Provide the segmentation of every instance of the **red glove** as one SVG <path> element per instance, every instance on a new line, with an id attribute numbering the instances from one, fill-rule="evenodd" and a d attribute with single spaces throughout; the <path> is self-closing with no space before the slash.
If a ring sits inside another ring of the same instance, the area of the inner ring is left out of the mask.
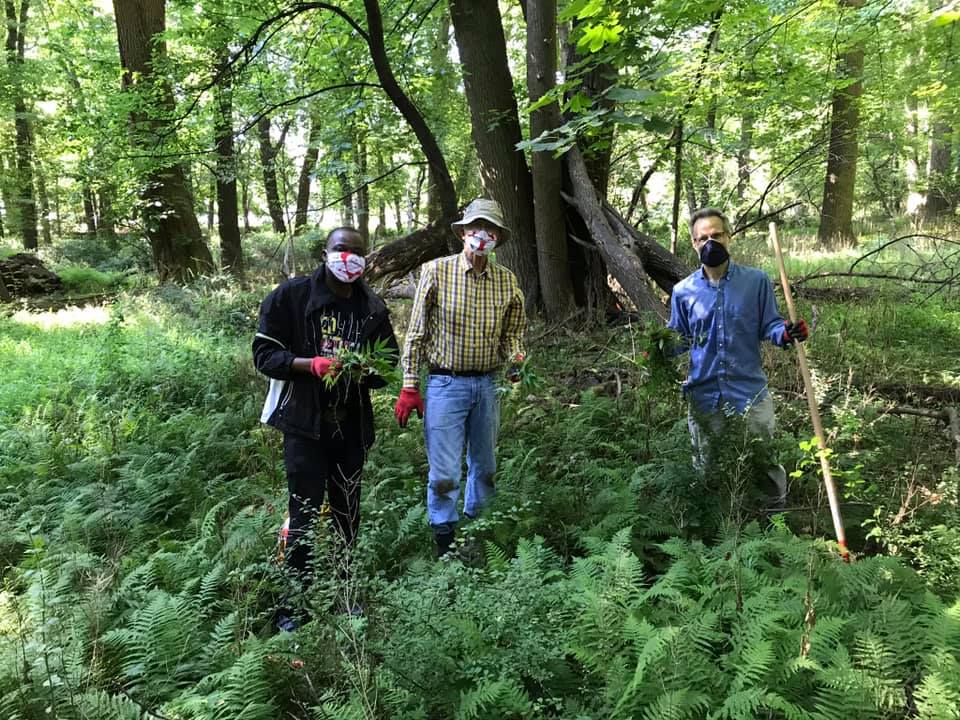
<path id="1" fill-rule="evenodd" d="M 417 388 L 403 388 L 400 393 L 398 400 L 395 407 L 395 416 L 401 428 L 406 427 L 411 412 L 416 409 L 418 415 L 422 420 L 424 412 L 424 402 Z"/>
<path id="2" fill-rule="evenodd" d="M 809 333 L 807 325 L 804 319 L 800 318 L 796 323 L 785 321 L 784 326 L 784 333 L 782 343 L 785 346 L 792 344 L 794 341 L 799 342 L 803 342 L 808 339 Z"/>
<path id="3" fill-rule="evenodd" d="M 311 362 L 311 373 L 317 377 L 322 378 L 328 375 L 334 377 L 340 368 L 341 364 L 338 360 L 320 356 L 315 356 Z"/>

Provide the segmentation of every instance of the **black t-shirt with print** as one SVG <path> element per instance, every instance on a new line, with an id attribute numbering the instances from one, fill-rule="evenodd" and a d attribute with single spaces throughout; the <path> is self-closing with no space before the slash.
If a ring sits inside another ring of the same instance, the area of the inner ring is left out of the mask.
<path id="1" fill-rule="evenodd" d="M 337 297 L 335 301 L 324 306 L 316 320 L 321 336 L 319 354 L 324 357 L 335 358 L 341 350 L 356 351 L 361 350 L 360 343 L 364 324 L 370 315 L 367 301 L 362 293 L 354 291 L 349 298 Z M 337 382 L 330 400 L 332 405 L 343 405 L 358 400 L 357 384 L 344 377 Z"/>

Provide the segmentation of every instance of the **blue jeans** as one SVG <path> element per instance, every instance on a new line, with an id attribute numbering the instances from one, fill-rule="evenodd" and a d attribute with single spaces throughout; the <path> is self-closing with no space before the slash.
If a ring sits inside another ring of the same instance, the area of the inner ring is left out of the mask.
<path id="1" fill-rule="evenodd" d="M 454 532 L 458 521 L 457 504 L 460 493 L 464 446 L 466 442 L 467 479 L 464 497 L 464 514 L 474 518 L 495 494 L 494 477 L 496 467 L 495 449 L 499 423 L 499 407 L 493 373 L 477 377 L 428 375 L 425 403 L 425 439 L 429 469 L 427 495 L 428 520 L 436 533 Z"/>
<path id="2" fill-rule="evenodd" d="M 702 475 L 709 464 L 708 435 L 721 436 L 724 430 L 724 413 L 719 410 L 708 413 L 696 413 L 691 406 L 688 416 L 688 426 L 693 447 L 693 466 Z M 775 429 L 774 401 L 769 393 L 762 399 L 752 403 L 746 408 L 744 414 L 747 432 L 766 441 L 773 437 Z M 768 500 L 772 508 L 782 508 L 786 506 L 788 489 L 786 472 L 782 465 L 772 463 L 765 469 L 770 484 Z M 701 428 L 701 424 L 705 424 L 707 428 Z"/>

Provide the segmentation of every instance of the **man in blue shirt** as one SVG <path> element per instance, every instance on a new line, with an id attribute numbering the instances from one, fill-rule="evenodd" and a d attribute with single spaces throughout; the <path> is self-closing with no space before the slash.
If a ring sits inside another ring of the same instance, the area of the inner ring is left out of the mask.
<path id="1" fill-rule="evenodd" d="M 730 223 L 721 211 L 708 207 L 697 211 L 689 218 L 692 243 L 703 266 L 675 285 L 672 292 L 670 327 L 680 335 L 681 351 L 690 351 L 689 375 L 684 385 L 684 393 L 690 404 L 688 422 L 694 449 L 694 466 L 703 473 L 710 464 L 709 440 L 723 442 L 727 418 L 735 413 L 745 418 L 747 433 L 768 440 L 774 433 L 774 410 L 761 360 L 760 343 L 765 340 L 784 348 L 808 338 L 807 324 L 801 319 L 795 324 L 784 321 L 777 309 L 772 283 L 764 271 L 736 264 L 730 260 L 728 249 L 731 238 Z M 787 493 L 786 474 L 782 466 L 771 461 L 765 469 L 773 488 L 770 500 L 775 507 L 784 507 Z"/>

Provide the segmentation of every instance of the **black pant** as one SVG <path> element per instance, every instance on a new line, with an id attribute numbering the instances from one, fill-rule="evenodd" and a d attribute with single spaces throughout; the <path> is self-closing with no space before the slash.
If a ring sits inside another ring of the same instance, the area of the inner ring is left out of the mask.
<path id="1" fill-rule="evenodd" d="M 359 428 L 338 426 L 317 441 L 288 434 L 284 435 L 284 458 L 288 482 L 290 518 L 286 562 L 307 580 L 313 555 L 309 532 L 313 527 L 326 495 L 331 511 L 331 525 L 336 535 L 337 545 L 342 548 L 351 546 L 355 540 L 359 526 L 361 473 L 367 452 Z"/>

